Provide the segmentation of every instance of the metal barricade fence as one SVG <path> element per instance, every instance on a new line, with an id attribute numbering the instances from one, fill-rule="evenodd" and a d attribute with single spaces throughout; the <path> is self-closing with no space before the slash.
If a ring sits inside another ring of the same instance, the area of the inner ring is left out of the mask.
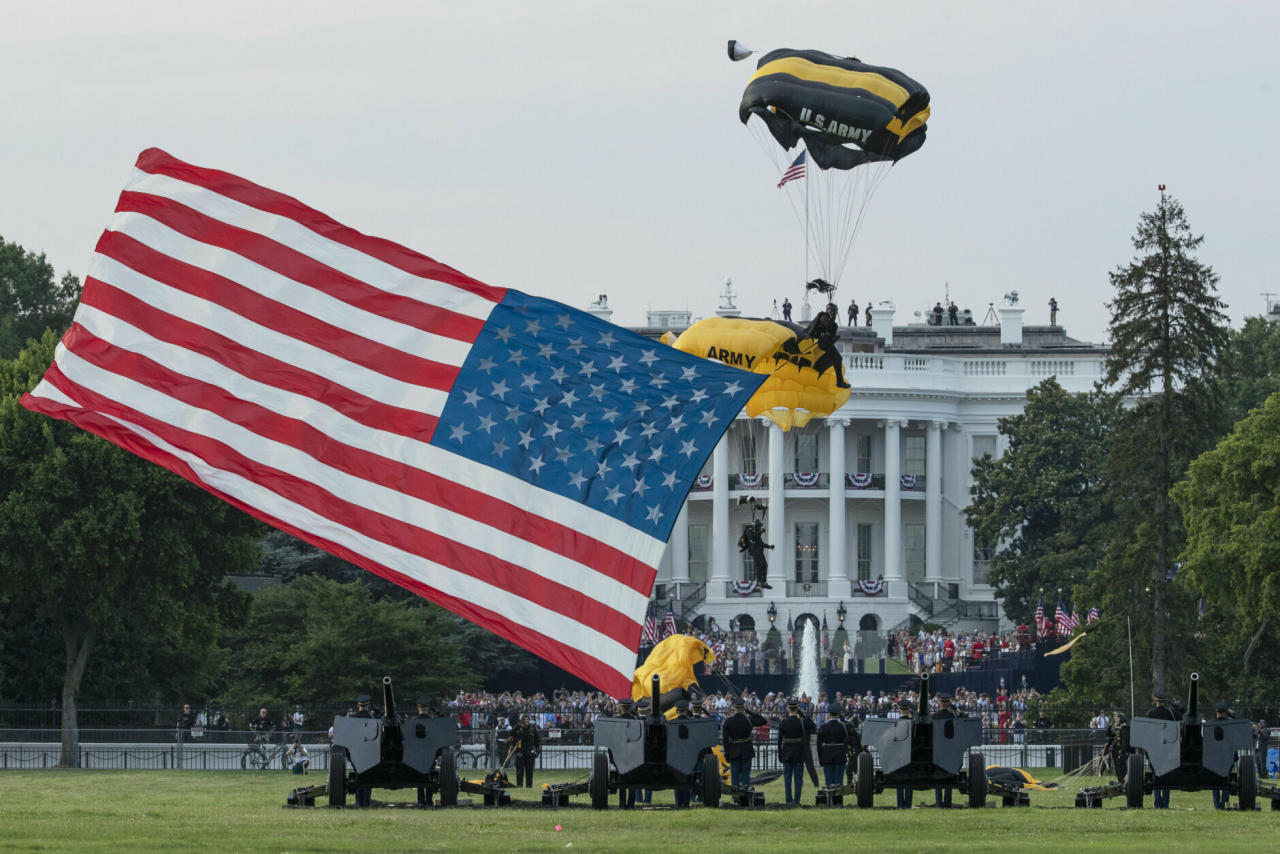
<path id="1" fill-rule="evenodd" d="M 256 744 L 247 732 L 232 732 L 228 741 L 203 740 L 180 741 L 169 731 L 166 744 L 155 730 L 82 730 L 77 752 L 80 768 L 106 769 L 205 770 L 283 770 L 285 745 L 275 733 L 273 739 Z M 1106 739 L 1106 731 L 1083 729 L 1057 729 L 1034 733 L 1036 739 L 992 730 L 986 733 L 981 750 L 987 765 L 1003 765 L 1027 768 L 1060 768 L 1065 772 L 1086 764 L 1101 751 Z M 59 729 L 0 730 L 0 770 L 51 768 L 59 764 L 61 753 Z M 592 729 L 555 731 L 554 737 L 546 734 L 535 768 L 545 771 L 584 771 L 590 768 L 593 754 Z M 493 769 L 505 759 L 505 743 L 491 730 L 462 730 L 456 765 L 464 776 Z M 311 773 L 328 770 L 329 750 L 327 731 L 303 733 Z M 755 735 L 755 773 L 779 769 L 775 729 L 767 738 Z M 1266 746 L 1274 750 L 1279 740 L 1273 737 Z"/>

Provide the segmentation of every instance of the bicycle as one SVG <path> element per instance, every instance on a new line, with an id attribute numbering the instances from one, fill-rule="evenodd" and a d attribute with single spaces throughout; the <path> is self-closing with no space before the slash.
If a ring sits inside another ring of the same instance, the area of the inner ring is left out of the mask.
<path id="1" fill-rule="evenodd" d="M 265 770 L 269 768 L 285 769 L 284 748 L 283 744 L 271 744 L 269 735 L 264 734 L 256 736 L 247 746 L 240 758 L 241 768 L 247 770 Z"/>

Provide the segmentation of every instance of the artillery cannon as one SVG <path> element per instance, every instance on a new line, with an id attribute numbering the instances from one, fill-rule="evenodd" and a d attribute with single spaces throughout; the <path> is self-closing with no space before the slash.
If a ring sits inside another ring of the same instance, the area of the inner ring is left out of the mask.
<path id="1" fill-rule="evenodd" d="M 862 723 L 862 741 L 867 748 L 875 748 L 879 756 L 880 769 L 876 768 L 871 754 L 865 750 L 857 755 L 852 788 L 859 808 L 871 808 L 875 795 L 887 788 L 908 788 L 919 790 L 954 788 L 967 795 L 969 807 L 985 807 L 988 787 L 983 753 L 970 751 L 982 743 L 981 721 L 976 718 L 959 717 L 934 720 L 928 711 L 929 675 L 922 673 L 919 685 L 920 707 L 918 717 L 896 719 L 869 717 Z"/>
<path id="2" fill-rule="evenodd" d="M 1098 807 L 1105 798 L 1123 794 L 1129 808 L 1142 808 L 1145 796 L 1158 788 L 1176 789 L 1181 791 L 1224 790 L 1237 798 L 1241 810 L 1254 810 L 1259 796 L 1271 799 L 1273 809 L 1280 809 L 1280 789 L 1259 785 L 1253 754 L 1252 724 L 1246 719 L 1227 719 L 1201 720 L 1198 699 L 1198 673 L 1191 673 L 1186 715 L 1180 720 L 1135 716 L 1129 725 L 1128 752 L 1122 756 L 1124 774 L 1120 780 L 1106 786 L 1081 789 L 1075 800 L 1076 807 Z"/>
<path id="3" fill-rule="evenodd" d="M 713 751 L 719 743 L 719 724 L 712 718 L 679 718 L 669 721 L 664 717 L 659 675 L 652 679 L 652 714 L 639 717 L 598 717 L 594 725 L 594 750 L 590 775 L 585 783 L 552 784 L 543 788 L 544 805 L 557 806 L 571 795 L 587 792 L 593 809 L 606 809 L 611 793 L 618 793 L 622 801 L 626 789 L 679 790 L 700 793 L 704 807 L 718 807 L 722 791 L 719 760 Z"/>
<path id="4" fill-rule="evenodd" d="M 379 718 L 372 714 L 334 717 L 327 785 L 300 788 L 289 797 L 289 803 L 298 806 L 313 806 L 316 798 L 327 794 L 329 806 L 345 806 L 348 794 L 372 788 L 415 788 L 420 790 L 419 802 L 427 803 L 438 793 L 440 806 L 456 805 L 459 788 L 454 749 L 459 742 L 457 723 L 452 717 L 413 716 L 402 719 L 397 715 L 391 677 L 386 675 L 383 679 L 383 713 Z"/>

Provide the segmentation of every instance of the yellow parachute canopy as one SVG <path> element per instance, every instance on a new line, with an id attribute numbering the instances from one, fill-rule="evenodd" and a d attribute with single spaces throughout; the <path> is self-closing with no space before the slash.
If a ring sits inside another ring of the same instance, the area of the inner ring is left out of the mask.
<path id="1" fill-rule="evenodd" d="M 634 672 L 632 698 L 637 701 L 650 695 L 652 678 L 656 673 L 660 678 L 660 694 L 698 684 L 693 669 L 695 664 L 701 662 L 709 665 L 715 662 L 716 656 L 709 646 L 697 638 L 686 635 L 672 635 L 655 645 L 643 664 Z"/>
<path id="2" fill-rule="evenodd" d="M 747 402 L 746 412 L 749 417 L 766 415 L 784 430 L 805 425 L 811 417 L 830 415 L 849 399 L 850 389 L 836 387 L 836 371 L 828 369 L 820 374 L 814 367 L 822 353 L 814 339 L 801 337 L 795 328 L 772 320 L 720 317 L 700 320 L 675 339 L 673 346 L 677 349 L 770 377 Z"/>

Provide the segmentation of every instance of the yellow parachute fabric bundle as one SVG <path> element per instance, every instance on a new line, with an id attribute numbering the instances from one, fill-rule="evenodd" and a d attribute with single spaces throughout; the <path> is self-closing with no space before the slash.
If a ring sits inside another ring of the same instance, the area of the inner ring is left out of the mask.
<path id="1" fill-rule="evenodd" d="M 1020 768 L 992 765 L 985 768 L 989 779 L 1007 788 L 1018 790 L 1031 790 L 1048 791 L 1062 789 L 1061 785 L 1057 783 L 1040 781 L 1034 778 L 1026 771 Z"/>
<path id="2" fill-rule="evenodd" d="M 673 346 L 677 349 L 757 373 L 768 375 L 768 379 L 747 402 L 746 411 L 749 418 L 764 414 L 786 431 L 793 426 L 802 427 L 814 416 L 826 416 L 840 408 L 849 399 L 850 389 L 837 387 L 835 370 L 827 369 L 820 374 L 813 367 L 822 354 L 815 340 L 800 337 L 795 329 L 776 321 L 744 318 L 715 317 L 700 320 L 675 339 Z"/>
<path id="3" fill-rule="evenodd" d="M 656 644 L 643 664 L 635 671 L 633 679 L 632 699 L 637 700 L 650 696 L 652 678 L 656 673 L 660 678 L 660 694 L 697 684 L 693 669 L 695 663 L 713 664 L 716 659 L 715 654 L 707 644 L 697 638 L 686 635 L 673 635 Z"/>

